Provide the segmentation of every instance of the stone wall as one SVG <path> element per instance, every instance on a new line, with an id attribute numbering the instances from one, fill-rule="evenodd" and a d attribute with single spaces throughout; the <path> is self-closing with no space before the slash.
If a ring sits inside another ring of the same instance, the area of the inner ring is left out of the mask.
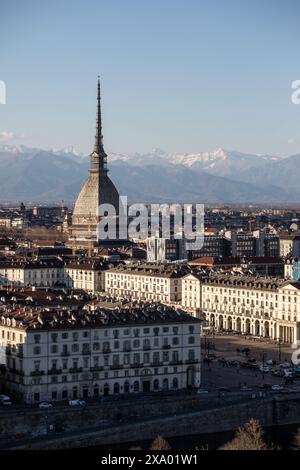
<path id="1" fill-rule="evenodd" d="M 68 434 L 59 434 L 48 432 L 48 436 L 34 442 L 25 438 L 35 433 L 26 433 L 24 442 L 14 440 L 13 448 L 53 449 L 82 447 L 134 442 L 145 440 L 153 440 L 159 433 L 166 437 L 191 435 L 195 434 L 221 432 L 233 430 L 247 422 L 251 418 L 257 418 L 264 427 L 278 425 L 300 423 L 300 396 L 288 396 L 282 397 L 278 396 L 271 398 L 253 399 L 220 404 L 212 403 L 208 406 L 198 397 L 186 397 L 191 407 L 189 411 L 179 413 L 180 402 L 171 404 L 171 400 L 163 400 L 160 404 L 146 403 L 142 405 L 137 405 L 137 413 L 143 410 L 144 415 L 123 424 L 116 421 L 109 423 L 103 423 L 103 414 L 109 415 L 112 411 L 113 404 L 109 404 L 106 410 L 97 415 L 96 409 L 72 410 L 66 415 L 60 413 L 61 421 L 68 422 Z M 29 419 L 27 416 L 27 426 L 33 426 L 37 435 L 39 429 L 45 429 L 45 415 L 43 419 L 33 415 Z M 57 411 L 47 417 L 48 425 L 53 424 L 58 418 Z M 21 429 L 17 427 L 17 420 L 10 423 L 14 430 Z M 114 412 L 120 413 L 121 407 L 116 405 Z M 1 429 L 9 422 L 1 422 Z M 128 413 L 132 412 L 131 407 L 127 406 Z M 167 417 L 167 410 L 173 410 Z M 156 418 L 152 413 L 156 411 Z M 93 430 L 92 426 L 99 426 Z"/>

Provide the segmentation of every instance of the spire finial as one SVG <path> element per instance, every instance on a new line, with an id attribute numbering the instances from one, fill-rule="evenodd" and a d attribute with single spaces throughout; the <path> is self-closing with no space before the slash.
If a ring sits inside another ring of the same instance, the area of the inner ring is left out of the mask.
<path id="1" fill-rule="evenodd" d="M 100 82 L 100 77 L 98 74 L 97 91 L 97 104 L 96 125 L 96 130 L 95 141 L 94 152 L 98 153 L 99 156 L 102 149 L 103 151 L 103 144 L 102 129 L 101 108 L 101 103 Z"/>
<path id="2" fill-rule="evenodd" d="M 95 142 L 93 151 L 92 155 L 91 170 L 94 171 L 107 171 L 107 157 L 104 150 L 103 145 L 102 127 L 101 108 L 101 102 L 100 81 L 100 77 L 98 74 L 97 87 L 97 102 L 96 123 L 96 127 Z"/>

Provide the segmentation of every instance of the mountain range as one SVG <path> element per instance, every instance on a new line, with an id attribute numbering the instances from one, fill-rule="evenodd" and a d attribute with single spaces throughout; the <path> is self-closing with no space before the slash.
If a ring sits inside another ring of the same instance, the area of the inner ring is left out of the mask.
<path id="1" fill-rule="evenodd" d="M 145 154 L 136 153 L 131 155 L 109 153 L 108 162 L 111 177 L 122 195 L 127 195 L 130 202 L 195 202 L 217 204 L 300 204 L 300 154 L 284 158 L 270 155 L 257 155 L 219 149 L 213 152 L 206 152 L 191 154 L 169 154 L 159 148 Z M 62 201 L 73 202 L 88 174 L 89 158 L 79 153 L 72 147 L 48 150 L 18 146 L 1 145 L 0 150 L 0 201 L 48 202 L 52 203 Z"/>

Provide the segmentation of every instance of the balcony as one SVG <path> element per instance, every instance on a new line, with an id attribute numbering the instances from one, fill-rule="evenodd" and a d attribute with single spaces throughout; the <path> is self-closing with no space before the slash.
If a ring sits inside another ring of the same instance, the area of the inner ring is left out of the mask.
<path id="1" fill-rule="evenodd" d="M 143 346 L 143 349 L 144 351 L 151 350 L 151 346 L 150 345 L 148 346 Z"/>
<path id="2" fill-rule="evenodd" d="M 102 371 L 103 369 L 103 367 L 101 366 L 93 366 L 95 367 L 91 367 L 90 370 L 90 371 L 94 372 L 95 371 Z"/>
<path id="3" fill-rule="evenodd" d="M 70 352 L 66 351 L 63 351 L 61 354 L 61 356 L 70 356 Z"/>
<path id="4" fill-rule="evenodd" d="M 71 373 L 78 373 L 82 372 L 82 367 L 72 367 L 74 368 L 70 368 L 69 371 Z"/>
<path id="5" fill-rule="evenodd" d="M 159 367 L 163 365 L 163 363 L 159 361 L 154 361 L 156 362 L 152 362 L 151 365 L 153 367 Z"/>
<path id="6" fill-rule="evenodd" d="M 42 370 L 35 370 L 37 371 L 33 371 L 29 374 L 32 376 L 40 376 L 44 375 L 45 372 Z"/>
<path id="7" fill-rule="evenodd" d="M 62 369 L 59 369 L 53 368 L 48 370 L 48 375 L 55 375 L 60 374 L 62 373 Z"/>
<path id="8" fill-rule="evenodd" d="M 118 370 L 123 368 L 123 365 L 117 364 L 113 364 L 115 365 L 111 365 L 110 368 L 112 370 Z"/>
<path id="9" fill-rule="evenodd" d="M 187 365 L 188 364 L 195 364 L 199 362 L 197 359 L 189 359 L 185 361 Z"/>
<path id="10" fill-rule="evenodd" d="M 143 367 L 143 364 L 141 363 L 135 363 L 131 364 L 131 367 L 134 368 L 138 368 Z"/>
<path id="11" fill-rule="evenodd" d="M 111 353 L 111 349 L 103 349 L 102 352 L 103 354 L 107 354 Z"/>
<path id="12" fill-rule="evenodd" d="M 182 365 L 182 360 L 173 360 L 175 361 L 170 361 L 170 365 Z"/>
<path id="13" fill-rule="evenodd" d="M 167 344 L 165 344 L 161 347 L 164 349 L 170 349 L 171 347 L 171 345 Z"/>

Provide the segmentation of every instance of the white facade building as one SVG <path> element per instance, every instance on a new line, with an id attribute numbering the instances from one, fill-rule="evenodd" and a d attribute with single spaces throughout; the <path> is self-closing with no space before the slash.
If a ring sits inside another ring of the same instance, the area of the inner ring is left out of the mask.
<path id="1" fill-rule="evenodd" d="M 66 287 L 85 290 L 87 292 L 93 293 L 97 292 L 104 291 L 105 287 L 105 277 L 104 273 L 107 268 L 107 262 L 103 262 L 98 259 L 92 258 L 82 258 L 82 259 L 70 261 L 71 262 L 66 263 L 64 270 L 64 280 Z"/>
<path id="2" fill-rule="evenodd" d="M 63 262 L 58 259 L 52 260 L 39 260 L 17 259 L 5 259 L 0 261 L 0 285 L 18 285 L 42 287 L 52 287 L 56 285 L 62 285 L 64 282 L 64 271 Z"/>
<path id="3" fill-rule="evenodd" d="M 0 320 L 1 364 L 6 373 L 2 378 L 5 387 L 2 391 L 19 398 L 27 403 L 94 397 L 102 395 L 174 390 L 200 386 L 200 321 L 172 308 L 160 305 L 152 305 L 143 307 L 118 310 L 100 310 L 93 312 L 84 311 L 73 313 L 64 311 L 58 312 L 19 309 L 3 312 Z"/>
<path id="4" fill-rule="evenodd" d="M 183 291 L 182 306 L 189 311 L 200 309 L 202 318 L 206 320 L 211 327 L 220 330 L 228 330 L 263 337 L 267 337 L 289 343 L 296 343 L 300 338 L 300 282 L 292 281 L 286 281 L 282 279 L 223 274 L 214 274 L 201 280 L 192 275 L 186 276 L 183 280 Z"/>
<path id="5" fill-rule="evenodd" d="M 105 291 L 114 296 L 121 298 L 126 298 L 131 300 L 154 301 L 165 303 L 179 303 L 181 300 L 181 281 L 182 277 L 185 273 L 180 266 L 164 264 L 145 264 L 140 265 L 128 266 L 119 266 L 116 268 L 110 269 L 105 272 Z"/>

